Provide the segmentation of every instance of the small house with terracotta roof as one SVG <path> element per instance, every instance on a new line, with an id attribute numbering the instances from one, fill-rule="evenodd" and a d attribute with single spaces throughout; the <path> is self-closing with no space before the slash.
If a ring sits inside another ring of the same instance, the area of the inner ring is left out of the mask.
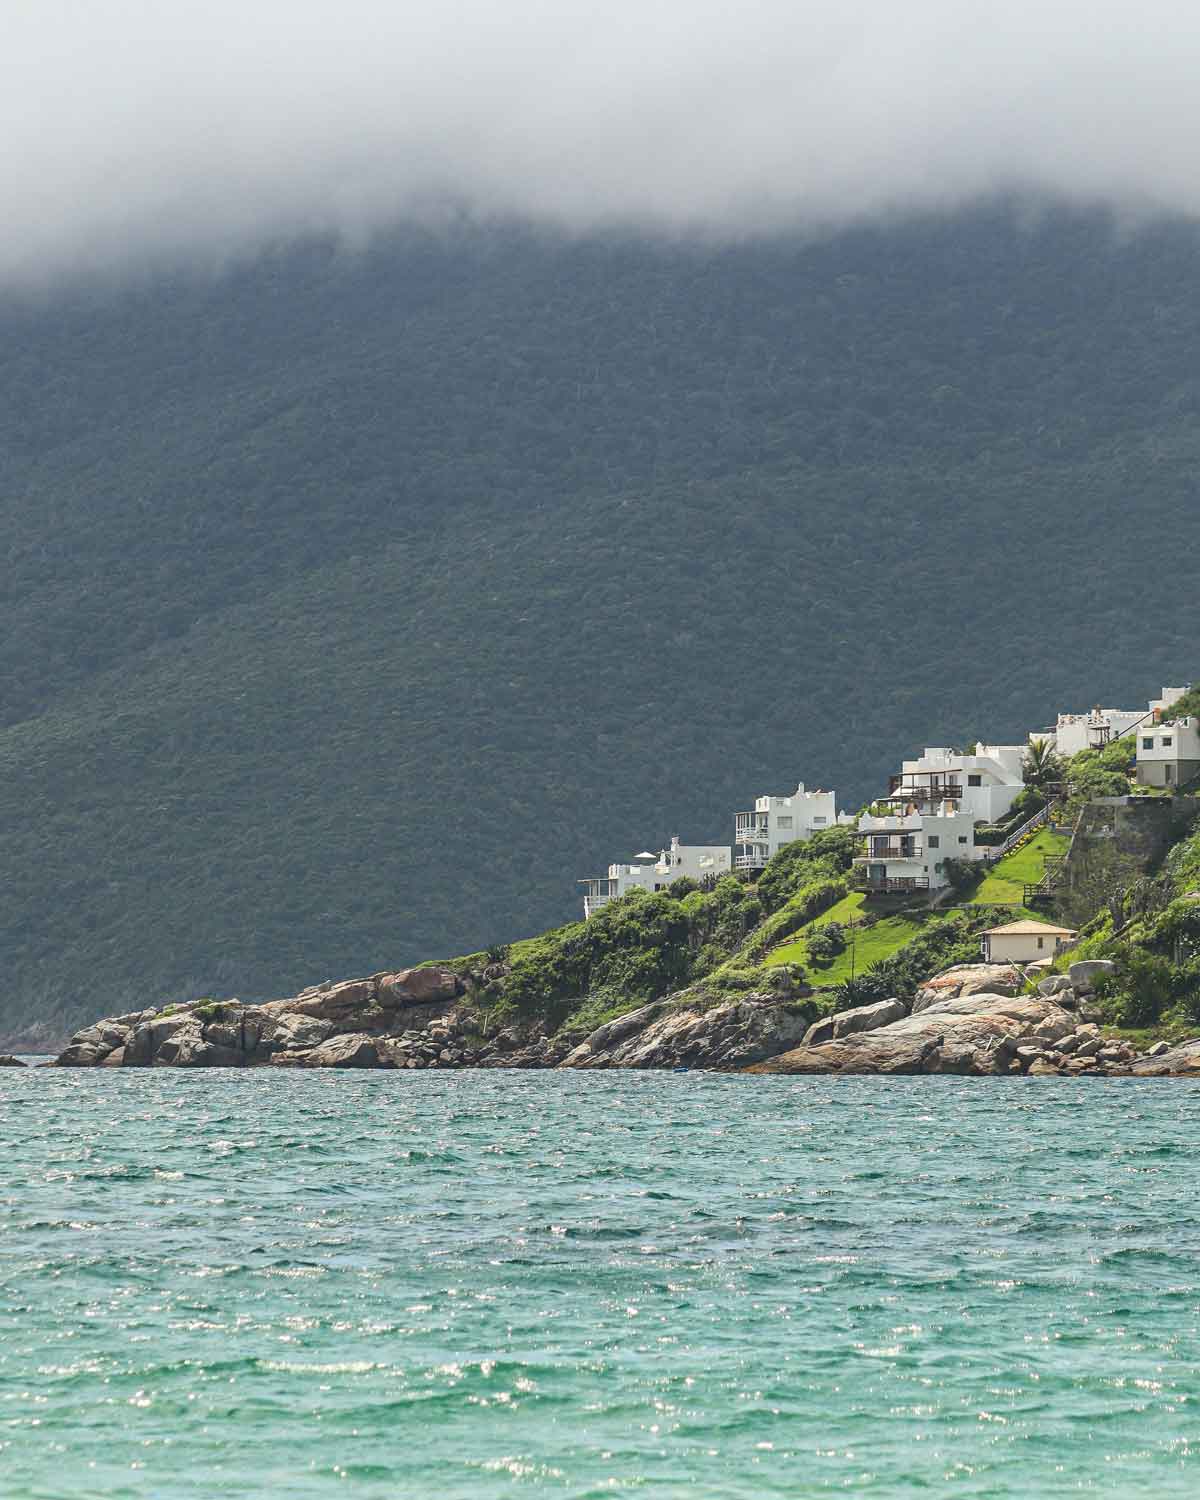
<path id="1" fill-rule="evenodd" d="M 1071 946 L 1077 941 L 1078 934 L 1076 930 L 1028 919 L 1023 919 L 986 930 L 981 934 L 981 948 L 984 959 L 990 962 L 1010 962 L 1026 964 L 1053 957 L 1064 948 Z"/>

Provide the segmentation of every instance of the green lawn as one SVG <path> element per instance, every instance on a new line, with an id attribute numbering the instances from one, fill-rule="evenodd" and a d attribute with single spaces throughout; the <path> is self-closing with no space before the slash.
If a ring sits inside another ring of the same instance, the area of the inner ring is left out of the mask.
<path id="1" fill-rule="evenodd" d="M 988 872 L 969 899 L 973 904 L 1021 904 L 1024 897 L 1024 884 L 1040 882 L 1044 871 L 1045 855 L 1065 853 L 1069 842 L 1068 836 L 1043 829 L 1037 832 L 1029 842 L 1004 857 Z"/>
<path id="2" fill-rule="evenodd" d="M 771 951 L 763 960 L 763 964 L 798 963 L 808 969 L 809 983 L 818 988 L 836 984 L 863 970 L 871 964 L 896 952 L 915 936 L 925 921 L 937 914 L 923 910 L 886 916 L 869 928 L 847 928 L 847 948 L 826 967 L 809 960 L 804 934 L 812 928 L 833 921 L 847 922 L 862 914 L 866 901 L 866 893 L 854 891 L 802 928 L 785 944 Z"/>

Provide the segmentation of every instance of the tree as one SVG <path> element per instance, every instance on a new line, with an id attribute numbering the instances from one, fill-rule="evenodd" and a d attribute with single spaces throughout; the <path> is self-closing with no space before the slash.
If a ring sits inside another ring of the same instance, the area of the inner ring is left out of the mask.
<path id="1" fill-rule="evenodd" d="M 1026 785 L 1041 789 L 1052 783 L 1062 781 L 1064 773 L 1063 765 L 1050 740 L 1043 738 L 1032 738 L 1029 743 L 1023 763 L 1023 774 Z"/>

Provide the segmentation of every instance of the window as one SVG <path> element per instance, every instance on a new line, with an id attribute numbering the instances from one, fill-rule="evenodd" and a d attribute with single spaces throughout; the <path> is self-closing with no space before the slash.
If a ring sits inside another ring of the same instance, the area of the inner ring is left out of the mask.
<path id="1" fill-rule="evenodd" d="M 1142 748 L 1145 750 L 1153 750 L 1154 746 L 1154 741 L 1152 737 L 1144 737 L 1142 740 Z"/>
<path id="2" fill-rule="evenodd" d="M 940 836 L 936 835 L 930 835 L 927 840 L 928 847 L 931 849 L 935 849 L 940 847 Z"/>
<path id="3" fill-rule="evenodd" d="M 793 825 L 793 819 L 791 815 L 780 815 L 777 819 L 777 825 L 779 829 L 791 829 Z"/>
<path id="4" fill-rule="evenodd" d="M 1170 748 L 1173 743 L 1173 738 L 1170 736 L 1163 736 L 1161 743 L 1163 748 Z"/>
<path id="5" fill-rule="evenodd" d="M 814 816 L 813 821 L 813 826 L 825 825 L 828 819 L 824 816 Z"/>
<path id="6" fill-rule="evenodd" d="M 958 838 L 958 845 L 967 845 L 968 840 L 966 835 L 959 835 Z"/>
<path id="7" fill-rule="evenodd" d="M 979 773 L 972 773 L 967 776 L 968 786 L 973 787 L 982 787 L 982 775 Z"/>
<path id="8" fill-rule="evenodd" d="M 1037 946 L 1039 950 L 1042 950 L 1044 946 L 1044 939 L 1041 935 L 1037 939 Z"/>

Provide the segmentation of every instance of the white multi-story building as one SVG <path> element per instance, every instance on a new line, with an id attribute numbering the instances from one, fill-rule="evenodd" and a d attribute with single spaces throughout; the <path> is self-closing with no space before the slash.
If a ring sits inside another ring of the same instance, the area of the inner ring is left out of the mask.
<path id="1" fill-rule="evenodd" d="M 1185 784 L 1200 774 L 1200 719 L 1194 716 L 1171 718 L 1169 709 L 1164 713 L 1156 709 L 1151 719 L 1137 729 L 1136 778 L 1141 785 L 1174 788 Z"/>
<path id="2" fill-rule="evenodd" d="M 791 796 L 761 796 L 756 799 L 754 811 L 735 813 L 735 844 L 734 867 L 740 870 L 762 869 L 782 847 L 798 839 L 809 839 L 819 830 L 835 826 L 839 821 L 836 809 L 836 795 L 834 791 L 807 790 L 801 782 Z"/>
<path id="3" fill-rule="evenodd" d="M 941 890 L 950 883 L 944 867 L 947 858 L 973 861 L 987 858 L 989 849 L 974 843 L 975 812 L 960 809 L 955 801 L 946 800 L 922 811 L 913 806 L 893 814 L 879 816 L 863 814 L 858 821 L 858 832 L 865 837 L 863 848 L 854 863 L 865 870 L 868 891 L 878 893 L 909 893 Z"/>
<path id="4" fill-rule="evenodd" d="M 1163 713 L 1189 689 L 1185 687 L 1164 687 L 1159 698 L 1151 700 L 1147 709 L 1123 709 L 1096 707 L 1085 713 L 1060 713 L 1053 728 L 1031 732 L 1029 739 L 1048 739 L 1059 756 L 1069 757 L 1084 750 L 1101 748 L 1113 740 L 1121 737 L 1152 716 L 1156 710 Z"/>
<path id="5" fill-rule="evenodd" d="M 728 874 L 731 868 L 731 851 L 729 846 L 684 846 L 675 836 L 669 848 L 636 857 L 635 862 L 609 865 L 606 877 L 582 879 L 579 883 L 584 886 L 584 914 L 586 919 L 609 902 L 634 890 L 655 891 L 664 889 L 677 879 L 688 877 L 695 879 Z"/>
<path id="6" fill-rule="evenodd" d="M 902 771 L 890 778 L 887 801 L 901 808 L 913 807 L 920 813 L 948 801 L 953 802 L 961 812 L 970 814 L 972 819 L 994 822 L 1008 811 L 1024 786 L 1023 765 L 1026 749 L 1023 745 L 979 745 L 972 754 L 966 754 L 942 747 L 926 748 L 920 758 L 902 761 Z"/>

